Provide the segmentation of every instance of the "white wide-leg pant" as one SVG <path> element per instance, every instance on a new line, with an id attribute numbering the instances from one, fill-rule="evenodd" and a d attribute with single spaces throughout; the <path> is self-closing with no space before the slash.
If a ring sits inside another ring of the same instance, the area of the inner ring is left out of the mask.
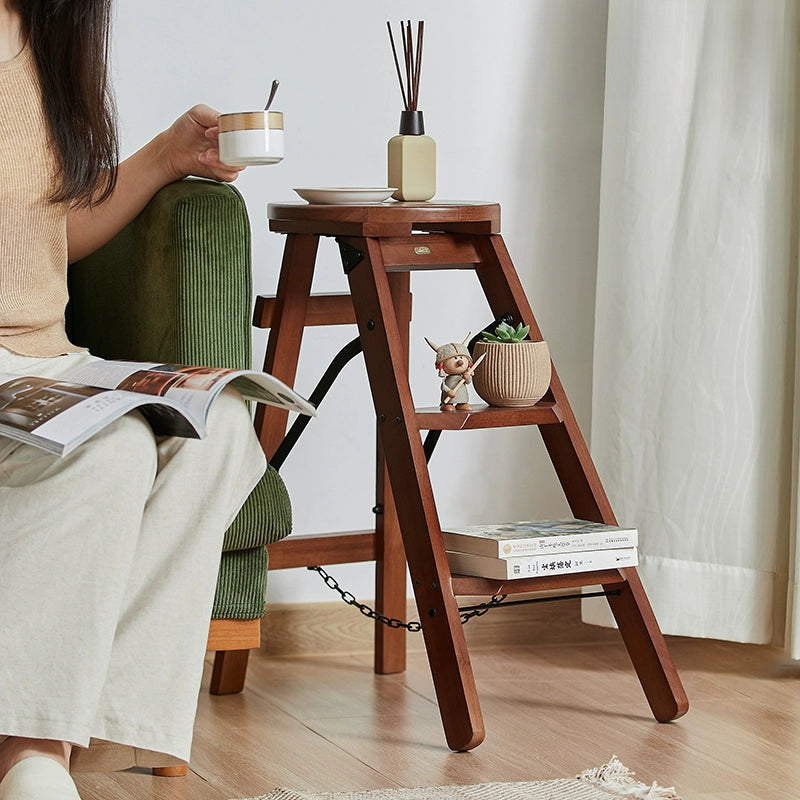
<path id="1" fill-rule="evenodd" d="M 213 405 L 206 439 L 156 438 L 139 414 L 129 414 L 62 459 L 0 436 L 0 734 L 62 740 L 86 747 L 92 737 L 188 759 L 223 534 L 266 467 L 246 405 L 234 390 L 225 390 Z M 37 360 L 0 350 L 0 370 L 57 377 L 91 355 L 83 353 Z"/>

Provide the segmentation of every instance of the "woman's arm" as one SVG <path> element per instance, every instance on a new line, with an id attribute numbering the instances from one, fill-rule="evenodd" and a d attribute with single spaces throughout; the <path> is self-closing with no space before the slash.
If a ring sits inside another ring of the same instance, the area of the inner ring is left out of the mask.
<path id="1" fill-rule="evenodd" d="M 173 125 L 119 165 L 117 183 L 111 196 L 100 205 L 87 208 L 75 207 L 69 211 L 67 222 L 67 237 L 70 263 L 90 254 L 113 237 L 139 213 L 158 190 L 167 184 L 191 175 L 225 181 L 233 181 L 241 170 L 220 163 L 217 142 L 217 112 L 207 106 L 198 105 L 180 117 Z"/>

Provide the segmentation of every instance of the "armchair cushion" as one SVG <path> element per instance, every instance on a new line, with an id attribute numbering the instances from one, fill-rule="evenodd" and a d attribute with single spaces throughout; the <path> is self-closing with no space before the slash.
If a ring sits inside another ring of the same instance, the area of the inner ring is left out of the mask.
<path id="1" fill-rule="evenodd" d="M 242 196 L 230 185 L 189 178 L 163 188 L 129 226 L 95 254 L 69 267 L 70 301 L 67 311 L 67 327 L 71 340 L 101 357 L 240 368 L 251 367 L 251 306 L 252 284 L 249 221 Z M 291 506 L 286 488 L 277 472 L 270 467 L 226 533 L 213 618 L 254 619 L 264 614 L 268 555 L 265 546 L 291 533 Z"/>

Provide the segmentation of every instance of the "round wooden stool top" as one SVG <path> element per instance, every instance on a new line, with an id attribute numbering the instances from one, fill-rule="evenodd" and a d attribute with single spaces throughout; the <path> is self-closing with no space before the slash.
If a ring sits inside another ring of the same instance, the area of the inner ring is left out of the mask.
<path id="1" fill-rule="evenodd" d="M 303 202 L 275 203 L 268 206 L 269 227 L 271 231 L 283 233 L 302 233 L 319 235 L 365 237 L 390 237 L 410 235 L 413 231 L 491 234 L 500 232 L 500 207 L 498 203 L 460 202 L 426 202 L 422 203 L 394 202 L 355 205 L 310 204 Z"/>

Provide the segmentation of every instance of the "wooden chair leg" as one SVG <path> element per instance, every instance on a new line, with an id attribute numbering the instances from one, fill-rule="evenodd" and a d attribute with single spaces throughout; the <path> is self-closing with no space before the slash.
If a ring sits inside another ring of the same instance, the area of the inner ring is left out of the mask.
<path id="1" fill-rule="evenodd" d="M 244 687 L 249 654 L 249 649 L 238 650 L 216 651 L 210 685 L 210 693 L 214 695 L 223 695 L 241 692 Z"/>
<path id="2" fill-rule="evenodd" d="M 160 777 L 183 777 L 187 775 L 188 769 L 188 765 L 174 765 L 176 766 L 160 767 L 156 767 L 152 768 L 152 775 Z"/>

